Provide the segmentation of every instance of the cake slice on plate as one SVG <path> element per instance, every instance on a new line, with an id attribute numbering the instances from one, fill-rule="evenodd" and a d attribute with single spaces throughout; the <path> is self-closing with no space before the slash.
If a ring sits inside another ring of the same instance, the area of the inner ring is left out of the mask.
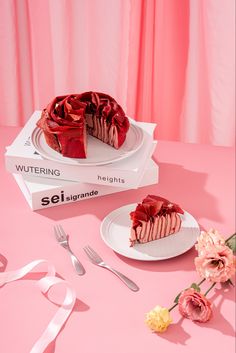
<path id="1" fill-rule="evenodd" d="M 152 195 L 148 195 L 142 202 L 137 205 L 135 210 L 129 214 L 130 215 L 132 222 L 130 237 L 130 246 L 132 246 L 136 243 L 145 243 L 165 237 L 170 235 L 179 231 L 181 227 L 181 219 L 180 214 L 183 214 L 184 212 L 177 204 L 173 203 L 166 199 L 158 196 Z"/>

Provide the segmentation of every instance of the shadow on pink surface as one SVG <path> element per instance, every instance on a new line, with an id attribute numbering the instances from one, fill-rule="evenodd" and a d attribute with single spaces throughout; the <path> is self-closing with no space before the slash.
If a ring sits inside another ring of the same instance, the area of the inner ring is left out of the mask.
<path id="1" fill-rule="evenodd" d="M 74 203 L 62 205 L 52 208 L 37 211 L 38 214 L 56 221 L 79 216 L 86 214 L 94 214 L 98 219 L 102 219 L 111 211 L 126 204 L 135 203 L 139 202 L 148 194 L 156 194 L 167 198 L 174 202 L 178 203 L 187 211 L 191 213 L 197 219 L 204 218 L 219 222 L 223 221 L 222 217 L 219 212 L 216 198 L 206 191 L 207 174 L 188 170 L 179 165 L 164 163 L 158 163 L 160 167 L 159 183 L 158 184 L 127 191 L 92 199 Z"/>
<path id="2" fill-rule="evenodd" d="M 167 340 L 173 343 L 177 344 L 186 345 L 187 341 L 191 338 L 191 335 L 186 332 L 182 326 L 182 324 L 185 319 L 181 317 L 179 321 L 170 325 L 166 332 L 160 334 L 156 333 L 156 336 L 161 339 Z"/>
<path id="3" fill-rule="evenodd" d="M 233 287 L 229 285 L 225 286 L 223 284 L 221 288 L 216 288 L 213 295 L 209 298 L 212 304 L 213 316 L 210 321 L 204 324 L 205 323 L 198 323 L 196 324 L 202 327 L 207 327 L 212 329 L 219 330 L 222 334 L 230 336 L 235 337 L 235 329 L 225 318 L 222 314 L 221 312 L 222 304 L 226 301 L 235 301 L 235 287 Z M 217 305 L 215 302 L 218 300 Z M 234 311 L 234 315 L 235 317 L 235 313 Z"/>
<path id="4" fill-rule="evenodd" d="M 45 353 L 54 353 L 56 350 L 56 341 L 54 341 L 50 343 L 44 352 Z"/>
<path id="5" fill-rule="evenodd" d="M 4 272 L 7 266 L 7 264 L 8 262 L 6 257 L 1 254 L 0 255 L 0 272 Z"/>
<path id="6" fill-rule="evenodd" d="M 70 316 L 73 315 L 74 312 L 78 312 L 85 311 L 89 310 L 89 306 L 85 303 L 82 301 L 78 299 L 77 298 L 72 312 Z M 49 344 L 47 348 L 44 352 L 45 353 L 52 353 L 56 352 L 56 344 L 57 338 Z M 67 322 L 68 321 L 70 317 L 69 317 L 62 327 L 60 331 L 58 336 L 57 337 L 61 334 L 65 327 Z"/>
<path id="7" fill-rule="evenodd" d="M 196 172 L 186 169 L 182 166 L 165 163 L 159 163 L 160 171 L 160 181 L 159 186 L 161 193 L 175 202 L 180 204 L 182 208 L 191 213 L 197 219 L 204 218 L 218 222 L 224 221 L 218 209 L 217 199 L 206 190 L 208 175 L 205 173 Z"/>
<path id="8" fill-rule="evenodd" d="M 47 272 L 32 272 L 25 275 L 25 276 L 19 279 L 19 281 L 28 280 L 38 281 L 44 277 L 48 276 L 47 275 Z M 47 293 L 42 293 L 46 298 L 50 299 L 50 301 L 54 304 L 59 307 L 62 305 L 56 303 L 58 299 L 59 301 L 61 300 L 57 298 L 58 294 L 61 295 L 60 290 L 60 288 L 58 292 L 58 293 L 52 290 L 54 289 L 49 289 L 51 290 Z M 77 298 L 74 306 L 73 311 L 85 311 L 89 310 L 89 306 L 85 303 L 81 301 L 81 300 Z M 64 281 L 66 281 L 65 278 L 58 273 L 56 271 L 55 277 L 57 277 L 63 280 Z M 0 254 L 0 262 L 3 255 Z M 52 296 L 56 297 L 54 298 L 56 299 L 52 299 Z M 53 291 L 53 295 L 51 294 L 49 294 Z M 3 272 L 5 271 L 0 271 Z"/>
<path id="9" fill-rule="evenodd" d="M 62 291 L 59 285 L 59 291 L 57 287 L 56 291 L 52 289 L 49 289 L 49 291 L 45 293 L 42 292 L 43 296 L 48 300 L 53 303 L 56 307 L 60 308 L 62 300 L 61 297 L 64 297 L 64 290 Z M 90 308 L 86 303 L 81 300 L 77 298 L 76 297 L 74 306 L 71 313 L 70 314 L 60 329 L 59 334 L 62 332 L 66 325 L 66 324 L 72 314 L 76 312 L 81 312 L 89 310 Z M 19 278 L 18 281 L 27 280 L 38 281 L 43 278 L 47 276 L 48 272 L 30 272 L 32 273 L 28 273 L 23 277 Z M 47 353 L 54 353 L 55 351 L 56 346 L 57 336 L 48 346 L 44 352 Z M 4 272 L 5 269 L 7 264 L 7 260 L 1 253 L 0 256 L 0 261 L 3 265 L 4 266 L 0 267 L 0 272 Z M 55 276 L 63 280 L 65 280 L 60 274 L 56 273 Z M 6 285 L 8 283 L 4 283 L 0 288 Z M 39 338 L 42 333 L 43 332 L 39 333 Z M 63 291 L 63 296 L 62 294 Z"/>

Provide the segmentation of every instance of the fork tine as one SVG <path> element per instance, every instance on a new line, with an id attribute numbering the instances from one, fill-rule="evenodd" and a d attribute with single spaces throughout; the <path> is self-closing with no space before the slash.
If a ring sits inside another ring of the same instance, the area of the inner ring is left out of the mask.
<path id="1" fill-rule="evenodd" d="M 64 230 L 62 226 L 59 224 L 58 227 L 59 231 L 60 229 L 60 233 L 63 237 L 67 237 L 67 235 Z"/>
<path id="2" fill-rule="evenodd" d="M 88 257 L 91 261 L 92 262 L 95 264 L 97 264 L 97 263 L 94 258 L 94 257 L 90 252 L 87 246 L 86 245 L 83 249 Z"/>
<path id="3" fill-rule="evenodd" d="M 55 235 L 58 240 L 62 240 L 66 238 L 66 235 L 61 225 L 57 224 L 54 227 L 54 229 Z"/>
<path id="4" fill-rule="evenodd" d="M 58 230 L 58 226 L 56 225 L 54 225 L 54 233 L 57 239 L 59 240 L 60 239 L 60 235 Z"/>
<path id="5" fill-rule="evenodd" d="M 88 247 L 93 255 L 100 261 L 102 262 L 104 260 L 99 256 L 101 255 L 97 255 L 99 254 L 94 251 L 96 250 L 93 250 L 89 245 Z"/>
<path id="6" fill-rule="evenodd" d="M 54 229 L 55 235 L 58 241 L 59 241 L 63 240 L 63 236 L 61 234 L 60 229 L 57 224 L 54 226 Z"/>
<path id="7" fill-rule="evenodd" d="M 90 249 L 89 246 L 86 247 L 87 253 L 91 259 L 93 259 L 95 262 L 97 260 L 93 253 Z"/>
<path id="8" fill-rule="evenodd" d="M 96 250 L 93 250 L 88 244 L 87 248 L 91 255 L 94 259 L 96 262 L 103 262 L 103 259 L 98 255 L 99 254 L 94 251 Z"/>

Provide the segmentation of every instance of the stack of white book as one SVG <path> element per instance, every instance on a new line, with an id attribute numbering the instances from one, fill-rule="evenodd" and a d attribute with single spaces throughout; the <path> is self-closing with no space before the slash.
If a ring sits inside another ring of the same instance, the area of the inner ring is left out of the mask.
<path id="1" fill-rule="evenodd" d="M 40 117 L 42 111 L 35 111 L 31 117 L 11 145 L 7 147 L 5 155 L 5 161 L 7 170 L 12 173 L 21 190 L 33 211 L 35 210 L 83 200 L 91 198 L 137 188 L 158 183 L 159 170 L 152 158 L 157 142 L 153 139 L 153 135 L 156 125 L 151 123 L 139 123 L 130 119 L 132 128 L 128 131 L 126 140 L 119 150 L 117 150 L 101 142 L 92 136 L 88 136 L 88 155 L 86 159 L 77 159 L 67 158 L 52 149 L 47 145 L 41 130 L 36 127 L 36 123 Z"/>

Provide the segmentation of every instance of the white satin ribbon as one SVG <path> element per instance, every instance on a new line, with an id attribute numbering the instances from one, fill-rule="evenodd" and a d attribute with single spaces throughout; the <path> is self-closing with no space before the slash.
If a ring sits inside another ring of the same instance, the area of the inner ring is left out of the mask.
<path id="1" fill-rule="evenodd" d="M 71 288 L 67 282 L 55 276 L 56 272 L 55 267 L 46 260 L 36 260 L 19 269 L 18 270 L 0 273 L 0 286 L 5 284 L 22 278 L 31 272 L 37 266 L 43 263 L 47 265 L 47 275 L 36 282 L 43 294 L 47 294 L 52 287 L 59 284 L 63 284 L 65 286 L 66 292 L 64 299 L 59 308 L 39 339 L 35 344 L 29 353 L 43 353 L 50 343 L 55 340 L 61 329 L 71 313 L 75 303 L 76 299 L 76 294 L 73 288 Z M 48 297 L 46 298 L 52 302 Z"/>

